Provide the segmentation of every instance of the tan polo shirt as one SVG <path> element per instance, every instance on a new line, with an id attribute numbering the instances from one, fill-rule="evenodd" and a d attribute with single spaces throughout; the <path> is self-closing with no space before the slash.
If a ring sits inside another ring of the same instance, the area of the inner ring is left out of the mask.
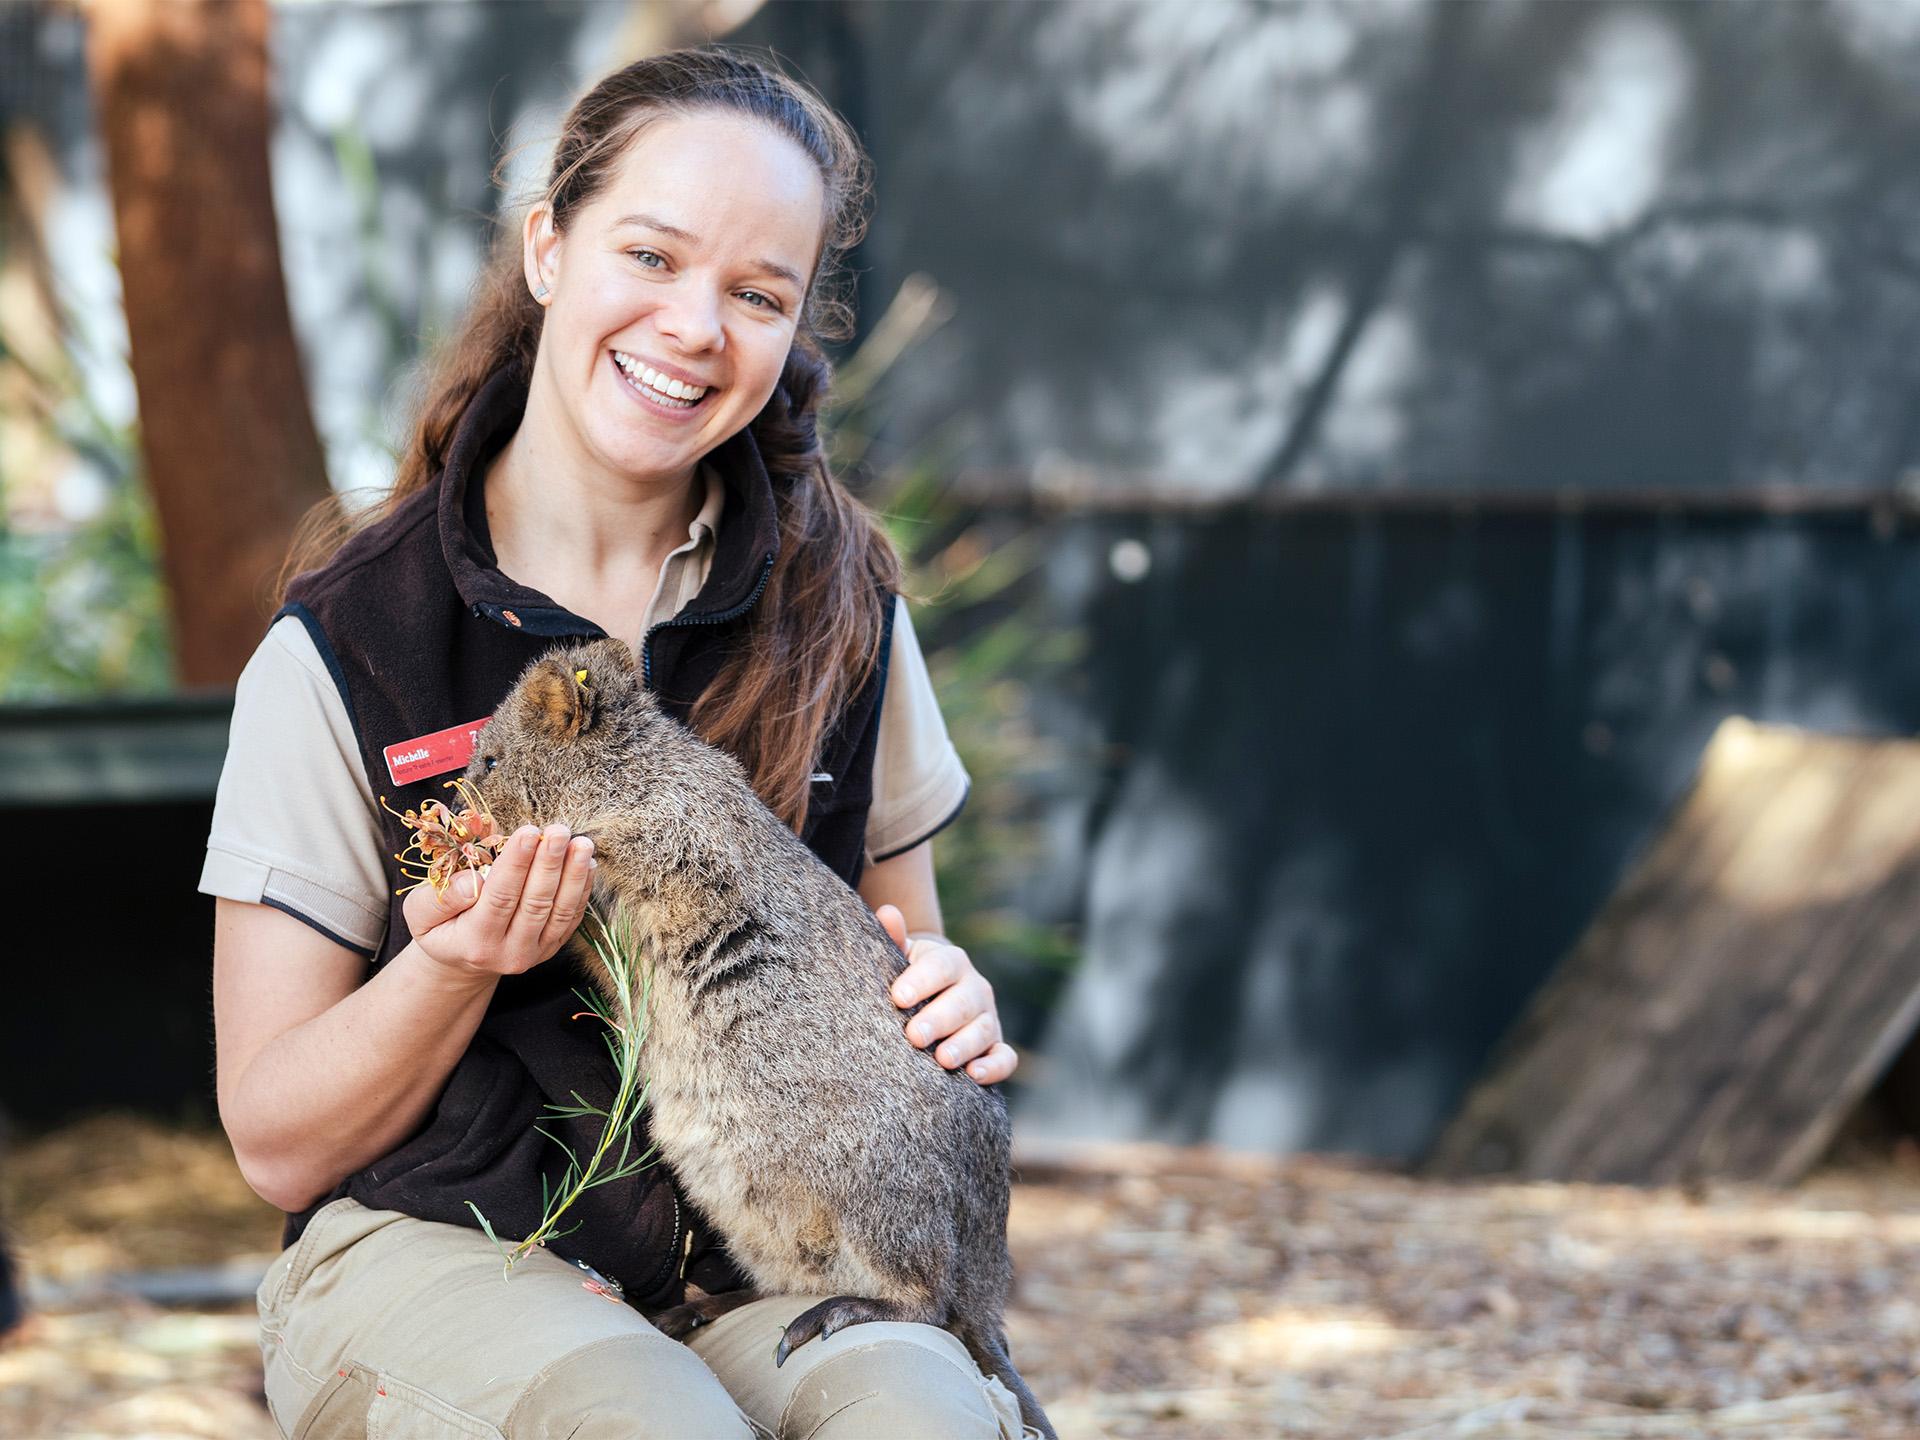
<path id="1" fill-rule="evenodd" d="M 388 911 L 379 816 L 343 701 L 305 626 L 289 615 L 272 625 L 238 680 L 230 732 L 199 889 L 207 894 L 284 909 L 349 946 L 372 954 L 385 930 Z M 971 781 L 950 740 L 904 602 L 897 601 L 865 842 L 868 862 L 887 859 L 919 844 L 951 819 L 966 799 Z M 637 635 L 623 637 L 636 647 L 647 628 L 680 612 L 706 583 L 724 503 L 724 484 L 712 466 L 701 466 L 705 496 L 685 542 L 666 558 Z"/>

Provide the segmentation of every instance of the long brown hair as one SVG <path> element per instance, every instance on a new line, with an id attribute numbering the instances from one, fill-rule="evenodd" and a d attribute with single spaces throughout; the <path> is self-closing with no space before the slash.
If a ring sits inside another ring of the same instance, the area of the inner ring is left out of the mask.
<path id="1" fill-rule="evenodd" d="M 772 396 L 749 426 L 774 484 L 780 539 L 778 556 L 762 598 L 747 618 L 746 643 L 734 647 L 688 717 L 696 733 L 740 759 L 761 798 L 798 832 L 806 819 L 811 777 L 829 725 L 877 663 L 885 616 L 881 591 L 900 588 L 900 559 L 869 509 L 833 477 L 817 431 L 817 416 L 832 379 L 819 340 L 844 338 L 852 328 L 840 262 L 864 231 L 871 167 L 854 133 L 815 92 L 767 65 L 722 46 L 700 46 L 642 59 L 606 77 L 575 104 L 563 123 L 545 191 L 557 232 L 602 189 L 627 144 L 648 124 L 665 115 L 718 110 L 749 115 L 796 142 L 818 167 L 826 193 L 823 243 L 793 344 Z M 491 375 L 512 364 L 531 377 L 545 313 L 524 284 L 518 227 L 502 227 L 463 323 L 425 364 L 410 440 L 399 458 L 394 484 L 382 501 L 350 519 L 338 501 L 325 501 L 304 519 L 282 573 L 281 591 L 292 576 L 323 563 L 351 533 L 388 515 L 409 495 L 435 481 L 467 404 Z"/>

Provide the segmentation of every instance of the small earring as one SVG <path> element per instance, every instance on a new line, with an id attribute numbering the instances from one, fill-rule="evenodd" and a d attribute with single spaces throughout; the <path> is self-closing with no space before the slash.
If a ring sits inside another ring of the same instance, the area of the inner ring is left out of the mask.
<path id="1" fill-rule="evenodd" d="M 533 298 L 538 302 L 543 302 L 548 298 L 549 292 L 548 288 L 544 283 L 540 283 L 533 291 Z"/>

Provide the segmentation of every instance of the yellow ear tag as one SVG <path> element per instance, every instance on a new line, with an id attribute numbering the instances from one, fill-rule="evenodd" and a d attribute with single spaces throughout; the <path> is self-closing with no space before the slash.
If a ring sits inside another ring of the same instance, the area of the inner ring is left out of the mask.
<path id="1" fill-rule="evenodd" d="M 586 687 L 588 671 L 583 668 L 575 671 L 576 680 L 584 687 Z"/>

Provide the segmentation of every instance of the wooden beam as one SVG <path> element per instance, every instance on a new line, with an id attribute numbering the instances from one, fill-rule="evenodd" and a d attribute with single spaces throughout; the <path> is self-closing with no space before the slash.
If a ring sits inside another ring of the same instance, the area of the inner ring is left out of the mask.
<path id="1" fill-rule="evenodd" d="M 1509 1172 L 1530 1178 L 1664 1184 L 1719 1178 L 1790 1182 L 1818 1160 L 1838 1127 L 1920 1023 L 1920 742 L 1824 736 L 1730 720 L 1715 734 L 1690 794 L 1511 1032 L 1426 1161 L 1427 1173 L 1447 1177 Z"/>

